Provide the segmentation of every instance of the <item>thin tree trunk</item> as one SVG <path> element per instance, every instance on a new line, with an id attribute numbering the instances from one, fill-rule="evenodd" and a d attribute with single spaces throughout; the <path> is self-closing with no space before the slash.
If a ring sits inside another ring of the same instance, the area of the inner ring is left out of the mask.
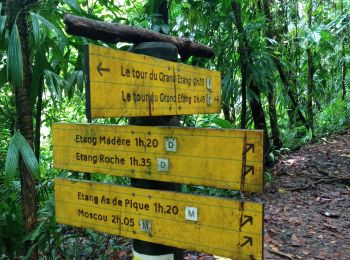
<path id="1" fill-rule="evenodd" d="M 38 92 L 38 98 L 36 108 L 36 119 L 35 124 L 34 143 L 34 147 L 35 155 L 39 163 L 40 159 L 40 137 L 41 123 L 42 107 L 43 87 L 43 79 L 44 78 L 40 77 L 39 84 L 40 84 Z"/>
<path id="2" fill-rule="evenodd" d="M 269 113 L 271 128 L 273 144 L 276 150 L 282 148 L 283 145 L 279 129 L 277 119 L 277 115 L 275 98 L 275 94 L 274 87 L 269 82 L 269 87 L 267 95 L 269 106 Z"/>
<path id="3" fill-rule="evenodd" d="M 243 111 L 243 104 L 246 103 L 246 91 L 248 74 L 247 61 L 248 54 L 250 50 L 250 46 L 248 44 L 247 37 L 244 31 L 241 13 L 241 7 L 237 0 L 232 0 L 232 6 L 235 17 L 236 25 L 238 31 L 240 35 L 239 48 L 242 78 L 242 113 Z M 256 94 L 256 98 L 251 98 L 250 102 L 249 102 L 251 109 L 254 122 L 255 128 L 264 130 L 265 150 L 266 152 L 270 147 L 270 142 L 269 140 L 264 111 L 261 103 L 260 96 L 260 91 L 258 87 L 252 79 L 249 85 L 249 89 Z M 241 128 L 242 126 L 242 120 L 241 122 Z"/>
<path id="4" fill-rule="evenodd" d="M 33 114 L 30 100 L 31 78 L 32 77 L 31 70 L 31 63 L 29 55 L 30 54 L 27 18 L 28 12 L 26 8 L 21 0 L 7 0 L 6 10 L 8 17 L 8 23 L 10 30 L 16 20 L 21 43 L 23 66 L 23 82 L 22 86 L 14 86 L 15 90 L 17 124 L 17 128 L 33 149 Z M 21 193 L 21 199 L 23 211 L 24 223 L 24 231 L 27 233 L 31 232 L 35 227 L 36 223 L 36 218 L 37 206 L 35 188 L 35 180 L 32 174 L 30 173 L 22 159 L 20 157 L 20 171 Z M 33 244 L 31 241 L 27 241 L 24 246 L 27 253 L 30 247 L 31 248 Z M 36 246 L 32 252 L 32 259 L 38 259 L 38 254 Z"/>
<path id="5" fill-rule="evenodd" d="M 343 61 L 342 72 L 342 99 L 345 100 L 346 98 L 346 84 L 347 68 L 346 63 L 347 62 Z"/>
<path id="6" fill-rule="evenodd" d="M 296 97 L 292 90 L 289 86 L 289 81 L 283 69 L 282 64 L 279 60 L 279 59 L 275 57 L 274 60 L 276 66 L 280 76 L 282 82 L 286 88 L 288 97 L 289 97 L 292 104 L 292 109 L 297 112 L 299 118 L 304 125 L 308 127 L 308 124 L 304 116 L 298 106 L 298 102 Z"/>
<path id="7" fill-rule="evenodd" d="M 313 80 L 315 68 L 314 67 L 314 62 L 311 47 L 306 48 L 308 64 L 307 77 L 307 108 L 308 122 L 309 130 L 310 128 L 313 132 L 313 109 L 312 105 L 313 101 L 313 92 L 314 84 Z M 312 4 L 312 0 L 310 0 L 309 3 L 309 8 L 307 13 L 308 21 L 308 25 L 309 29 L 311 29 L 312 23 L 312 10 L 313 6 Z"/>
<path id="8" fill-rule="evenodd" d="M 295 51 L 296 55 L 296 66 L 295 70 L 294 75 L 289 75 L 293 73 L 292 70 L 287 70 L 287 72 L 284 71 L 283 66 L 279 59 L 276 56 L 274 59 L 275 64 L 277 68 L 282 82 L 285 87 L 286 91 L 291 103 L 290 105 L 291 109 L 294 113 L 288 113 L 292 126 L 293 118 L 294 118 L 293 114 L 296 113 L 297 117 L 302 124 L 308 127 L 307 121 L 303 114 L 298 105 L 298 99 L 295 92 L 294 88 L 297 88 L 298 84 L 297 80 L 299 73 L 299 51 Z M 296 29 L 296 33 L 298 36 L 298 0 L 295 1 L 296 17 L 296 21 L 295 25 Z M 286 25 L 287 21 L 283 27 L 282 33 L 288 33 L 288 28 Z M 299 40 L 297 35 L 294 41 L 298 42 L 299 47 Z M 284 5 L 284 1 L 280 1 L 280 5 Z M 290 84 L 289 78 L 293 79 L 292 80 L 292 84 Z M 290 57 L 293 54 L 290 52 Z M 284 16 L 288 17 L 287 14 Z M 286 13 L 286 11 L 283 12 Z"/>
<path id="9" fill-rule="evenodd" d="M 268 152 L 271 146 L 270 147 L 270 142 L 268 132 L 265 115 L 261 101 L 260 96 L 260 91 L 258 87 L 254 82 L 254 80 L 251 80 L 249 87 L 249 89 L 255 93 L 257 98 L 251 98 L 249 103 L 251 108 L 254 124 L 256 129 L 259 129 L 264 130 L 264 144 L 265 154 L 269 154 Z"/>
<path id="10" fill-rule="evenodd" d="M 223 104 L 223 112 L 225 120 L 230 121 L 231 121 L 230 114 L 230 109 L 229 105 L 225 104 Z"/>
<path id="11" fill-rule="evenodd" d="M 236 128 L 236 116 L 235 105 L 233 101 L 232 100 L 230 107 L 232 108 L 231 111 L 231 117 L 233 128 Z"/>
<path id="12" fill-rule="evenodd" d="M 268 91 L 267 95 L 269 106 L 269 113 L 270 121 L 272 136 L 273 144 L 276 149 L 280 149 L 282 146 L 282 141 L 278 125 L 277 113 L 276 109 L 275 98 L 275 94 L 274 87 L 270 81 L 268 84 Z M 264 0 L 264 5 L 263 7 L 265 15 L 267 19 L 268 24 L 267 37 L 271 39 L 274 37 L 273 20 L 270 10 L 270 0 Z M 267 44 L 271 47 L 272 47 L 269 41 Z"/>
<path id="13" fill-rule="evenodd" d="M 345 100 L 346 96 L 346 83 L 347 69 L 345 57 L 346 57 L 345 50 L 345 45 L 344 41 L 345 41 L 344 37 L 344 33 L 342 30 L 342 56 L 343 60 L 342 71 L 342 99 Z M 343 15 L 344 7 L 343 1 L 340 1 L 341 9 L 341 15 Z M 342 24 L 345 28 L 345 22 L 343 19 Z"/>
<path id="14" fill-rule="evenodd" d="M 233 0 L 232 3 L 232 7 L 235 17 L 235 24 L 239 33 L 239 45 L 238 49 L 240 57 L 239 59 L 240 63 L 241 71 L 241 95 L 242 101 L 241 122 L 240 126 L 241 130 L 246 128 L 247 116 L 247 108 L 246 104 L 247 94 L 247 76 L 248 78 L 247 69 L 248 69 L 247 64 L 246 50 L 247 41 L 247 37 L 243 29 L 243 25 L 241 13 L 241 7 L 237 0 Z"/>

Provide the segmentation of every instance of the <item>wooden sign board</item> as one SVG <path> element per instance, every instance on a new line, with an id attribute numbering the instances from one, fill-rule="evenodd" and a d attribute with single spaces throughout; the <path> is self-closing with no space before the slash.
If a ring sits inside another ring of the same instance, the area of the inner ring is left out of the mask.
<path id="1" fill-rule="evenodd" d="M 221 188 L 257 192 L 262 192 L 263 188 L 263 131 L 191 128 L 127 126 L 55 123 L 53 127 L 53 147 L 54 167 L 60 169 L 105 174 L 151 180 L 209 186 Z"/>
<path id="2" fill-rule="evenodd" d="M 88 182 L 82 182 L 57 178 L 55 178 L 55 209 L 57 222 L 78 227 L 89 228 L 98 231 L 165 245 L 194 250 L 237 259 L 262 259 L 263 245 L 263 204 L 251 202 L 244 202 L 212 197 L 191 195 L 178 193 L 134 188 L 130 187 Z"/>
<path id="3" fill-rule="evenodd" d="M 179 63 L 167 61 L 143 55 L 131 53 L 93 45 L 88 45 L 86 48 L 86 59 L 85 70 L 87 78 L 87 114 L 88 118 L 148 116 L 175 115 L 205 113 L 215 113 L 220 112 L 221 106 L 221 80 L 219 72 L 191 66 Z"/>

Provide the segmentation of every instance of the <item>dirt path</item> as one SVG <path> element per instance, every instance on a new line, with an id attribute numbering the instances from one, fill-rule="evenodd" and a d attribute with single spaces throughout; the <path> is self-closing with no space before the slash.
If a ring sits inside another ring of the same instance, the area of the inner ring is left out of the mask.
<path id="1" fill-rule="evenodd" d="M 262 200 L 265 204 L 265 259 L 337 259 L 346 260 L 350 259 L 350 130 L 329 139 L 322 139 L 320 143 L 307 146 L 301 150 L 286 156 L 273 167 L 274 182 L 264 193 Z"/>

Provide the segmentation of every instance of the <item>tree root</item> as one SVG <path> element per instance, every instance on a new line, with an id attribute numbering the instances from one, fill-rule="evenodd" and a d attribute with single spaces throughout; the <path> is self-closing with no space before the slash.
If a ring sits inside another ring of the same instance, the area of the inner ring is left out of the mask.
<path id="1" fill-rule="evenodd" d="M 332 177 L 330 178 L 322 178 L 312 182 L 310 182 L 306 185 L 299 187 L 287 188 L 284 190 L 289 191 L 296 191 L 308 189 L 310 186 L 314 187 L 314 185 L 321 183 L 325 183 L 338 182 L 348 184 L 350 184 L 350 178 L 348 177 Z"/>

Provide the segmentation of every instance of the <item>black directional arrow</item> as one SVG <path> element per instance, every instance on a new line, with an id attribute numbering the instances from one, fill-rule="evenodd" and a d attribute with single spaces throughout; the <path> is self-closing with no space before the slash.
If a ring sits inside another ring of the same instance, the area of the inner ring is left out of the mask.
<path id="1" fill-rule="evenodd" d="M 110 69 L 108 68 L 103 68 L 102 66 L 102 62 L 100 62 L 97 67 L 97 71 L 99 72 L 100 76 L 104 75 L 101 73 L 103 72 L 101 71 L 110 72 Z"/>
<path id="2" fill-rule="evenodd" d="M 253 242 L 252 237 L 244 236 L 245 240 L 246 239 L 244 243 L 240 245 L 242 246 L 240 247 L 243 247 L 249 243 L 251 247 L 253 244 Z"/>
<path id="3" fill-rule="evenodd" d="M 243 223 L 242 221 L 240 226 L 243 227 L 245 224 L 250 223 L 252 226 L 253 224 L 253 217 L 252 216 L 244 215 L 245 220 L 244 221 Z"/>

